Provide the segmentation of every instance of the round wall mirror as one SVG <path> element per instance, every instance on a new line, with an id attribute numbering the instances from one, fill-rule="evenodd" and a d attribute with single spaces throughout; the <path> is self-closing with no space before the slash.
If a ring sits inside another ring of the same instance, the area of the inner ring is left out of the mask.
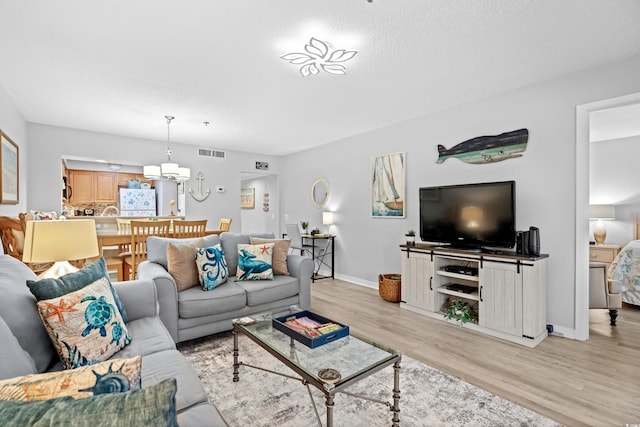
<path id="1" fill-rule="evenodd" d="M 310 195 L 312 203 L 315 208 L 322 209 L 328 204 L 330 196 L 330 189 L 329 184 L 327 180 L 323 178 L 318 178 L 312 183 Z"/>

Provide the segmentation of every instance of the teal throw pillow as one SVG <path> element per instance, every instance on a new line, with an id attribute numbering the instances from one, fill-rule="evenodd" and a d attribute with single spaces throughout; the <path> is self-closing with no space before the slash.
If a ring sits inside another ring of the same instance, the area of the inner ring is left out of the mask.
<path id="1" fill-rule="evenodd" d="M 109 278 L 105 260 L 101 258 L 76 272 L 67 274 L 56 279 L 44 279 L 36 281 L 28 280 L 27 285 L 32 293 L 38 301 L 48 299 L 56 298 L 71 292 L 77 291 L 103 277 L 106 277 L 117 307 L 124 321 L 127 322 L 127 317 L 125 309 L 111 283 Z"/>
<path id="2" fill-rule="evenodd" d="M 228 273 L 227 265 L 221 245 L 218 244 L 212 247 L 200 248 L 196 249 L 196 264 L 202 289 L 206 291 L 210 290 L 227 281 Z"/>
<path id="3" fill-rule="evenodd" d="M 272 258 L 273 254 L 274 243 L 264 243 L 256 245 L 238 244 L 238 265 L 236 275 L 236 281 L 253 280 L 273 280 Z"/>
<path id="4" fill-rule="evenodd" d="M 102 394 L 79 399 L 74 399 L 70 396 L 35 402 L 7 401 L 0 401 L 0 425 L 7 427 L 20 427 L 32 425 L 88 427 L 157 426 L 178 427 L 175 396 L 177 390 L 176 379 L 170 378 L 150 387 L 123 393 Z"/>

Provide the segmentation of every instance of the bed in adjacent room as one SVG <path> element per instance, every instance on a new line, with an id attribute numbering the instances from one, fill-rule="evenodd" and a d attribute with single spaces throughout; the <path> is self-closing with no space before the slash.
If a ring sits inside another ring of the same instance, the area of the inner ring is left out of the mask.
<path id="1" fill-rule="evenodd" d="M 636 215 L 634 223 L 634 229 L 633 240 L 630 242 L 621 250 L 612 263 L 608 273 L 608 279 L 620 282 L 622 290 L 622 300 L 626 303 L 640 306 L 640 215 Z"/>

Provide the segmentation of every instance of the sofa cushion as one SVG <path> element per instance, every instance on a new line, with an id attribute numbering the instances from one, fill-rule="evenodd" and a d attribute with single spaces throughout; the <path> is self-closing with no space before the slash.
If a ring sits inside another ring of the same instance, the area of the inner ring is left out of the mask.
<path id="1" fill-rule="evenodd" d="M 202 238 L 199 242 L 170 242 L 167 246 L 167 258 L 168 270 L 174 279 L 178 292 L 197 285 L 199 281 L 198 269 L 196 263 L 196 251 L 202 244 Z"/>
<path id="2" fill-rule="evenodd" d="M 131 342 L 131 338 L 120 313 L 117 309 L 113 295 L 113 290 L 107 278 L 103 277 L 93 283 L 73 292 L 67 293 L 59 297 L 37 301 L 38 309 L 56 349 L 66 369 L 87 365 L 106 360 Z"/>
<path id="3" fill-rule="evenodd" d="M 152 262 L 158 263 L 167 269 L 168 267 L 167 256 L 167 250 L 168 244 L 172 242 L 177 243 L 197 243 L 198 247 L 206 247 L 213 246 L 220 243 L 220 237 L 217 235 L 210 235 L 202 237 L 184 239 L 182 238 L 172 238 L 153 236 L 148 237 L 147 242 L 147 259 Z"/>
<path id="4" fill-rule="evenodd" d="M 234 274 L 237 270 L 238 260 L 238 244 L 250 244 L 251 237 L 269 238 L 273 240 L 274 234 L 270 233 L 241 234 L 237 233 L 225 232 L 220 235 L 221 244 L 230 274 Z"/>
<path id="5" fill-rule="evenodd" d="M 177 411 L 181 412 L 188 408 L 209 401 L 203 387 L 201 381 L 188 360 L 182 356 L 178 350 L 168 350 L 143 357 L 142 370 L 142 386 L 145 388 L 152 386 L 168 378 L 175 378 L 177 382 L 176 407 Z"/>
<path id="6" fill-rule="evenodd" d="M 37 425 L 88 427 L 98 426 L 103 427 L 114 427 L 140 425 L 149 426 L 177 426 L 176 401 L 176 379 L 168 379 L 153 387 L 145 388 L 124 393 L 114 393 L 98 395 L 80 399 L 74 399 L 70 397 L 64 397 L 37 402 L 0 401 L 0 425 L 5 427 L 33 425 L 37 419 Z"/>
<path id="7" fill-rule="evenodd" d="M 127 327 L 132 338 L 131 343 L 126 347 L 115 353 L 113 357 L 122 358 L 132 357 L 136 355 L 147 355 L 162 351 L 175 349 L 175 343 L 159 317 L 146 317 L 128 322 Z"/>
<path id="8" fill-rule="evenodd" d="M 291 241 L 291 239 L 267 239 L 255 237 L 251 237 L 250 240 L 251 244 L 274 243 L 272 262 L 273 272 L 274 275 L 288 275 L 290 274 L 287 267 L 287 258 Z"/>
<path id="9" fill-rule="evenodd" d="M 59 359 L 39 316 L 36 304 L 36 300 L 25 284 L 27 280 L 34 280 L 38 277 L 23 263 L 8 255 L 0 255 L 0 292 L 2 296 L 2 304 L 0 304 L 0 316 L 6 323 L 22 348 L 33 358 L 37 372 L 44 372 Z"/>
<path id="10" fill-rule="evenodd" d="M 18 376 L 33 374 L 37 372 L 33 358 L 24 350 L 4 320 L 0 316 L 0 379 L 12 378 Z"/>
<path id="11" fill-rule="evenodd" d="M 201 285 L 202 290 L 207 291 L 213 289 L 227 280 L 228 272 L 226 261 L 220 244 L 214 245 L 216 246 L 205 248 L 198 248 L 196 251 L 196 264 L 199 276 L 199 280 Z"/>
<path id="12" fill-rule="evenodd" d="M 202 403 L 187 410 L 184 410 L 178 413 L 178 424 L 181 426 L 197 426 L 220 427 L 228 427 L 228 425 L 214 406 L 207 403 Z"/>
<path id="13" fill-rule="evenodd" d="M 69 396 L 77 399 L 105 393 L 124 392 L 131 390 L 137 390 L 141 388 L 141 368 L 142 356 L 138 356 L 128 359 L 114 359 L 89 366 L 69 370 L 23 376 L 0 381 L 0 400 L 40 401 L 65 396 Z"/>
<path id="14" fill-rule="evenodd" d="M 271 302 L 280 300 L 297 295 L 299 292 L 299 280 L 290 276 L 276 276 L 273 280 L 269 281 L 249 282 L 235 282 L 247 293 L 247 306 L 255 306 Z"/>
<path id="15" fill-rule="evenodd" d="M 245 291 L 234 282 L 227 282 L 218 286 L 214 289 L 206 292 L 201 289 L 196 287 L 188 289 L 178 294 L 178 309 L 180 318 L 189 318 L 234 311 L 246 306 L 247 300 Z"/>
<path id="16" fill-rule="evenodd" d="M 77 291 L 101 278 L 106 278 L 114 298 L 117 307 L 124 321 L 128 321 L 125 309 L 110 282 L 105 260 L 101 257 L 100 259 L 84 267 L 78 271 L 64 275 L 56 279 L 28 280 L 27 285 L 34 296 L 39 300 L 56 298 L 64 295 L 70 292 Z"/>
<path id="17" fill-rule="evenodd" d="M 273 280 L 272 258 L 274 243 L 264 243 L 259 245 L 241 244 L 238 245 L 238 265 L 236 275 L 236 281 L 251 280 Z"/>

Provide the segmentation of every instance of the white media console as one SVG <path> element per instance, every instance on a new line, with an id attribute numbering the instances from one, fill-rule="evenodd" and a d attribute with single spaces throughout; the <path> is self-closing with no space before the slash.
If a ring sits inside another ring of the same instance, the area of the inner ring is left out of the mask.
<path id="1" fill-rule="evenodd" d="M 402 266 L 401 307 L 439 320 L 447 321 L 444 315 L 448 306 L 456 300 L 466 301 L 476 314 L 476 321 L 464 323 L 464 327 L 530 347 L 534 347 L 547 337 L 546 320 L 547 255 L 532 257 L 517 255 L 512 252 L 480 252 L 417 244 L 412 246 L 401 245 Z M 448 321 L 457 324 L 455 320 Z"/>

